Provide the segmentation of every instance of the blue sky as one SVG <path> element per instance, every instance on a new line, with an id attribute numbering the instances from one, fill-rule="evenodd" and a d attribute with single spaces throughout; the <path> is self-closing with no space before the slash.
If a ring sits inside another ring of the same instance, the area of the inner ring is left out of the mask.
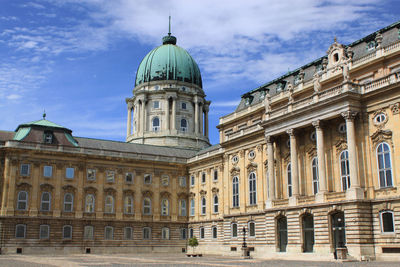
<path id="1" fill-rule="evenodd" d="M 79 136 L 124 141 L 126 132 L 126 97 L 131 97 L 137 67 L 144 56 L 152 49 L 161 44 L 161 38 L 168 32 L 168 15 L 172 14 L 172 32 L 178 39 L 178 45 L 188 50 L 200 67 L 207 99 L 212 101 L 210 109 L 210 139 L 213 144 L 218 143 L 218 132 L 215 127 L 220 117 L 233 111 L 242 94 L 285 73 L 324 55 L 336 35 L 340 43 L 348 44 L 400 19 L 400 9 L 397 1 L 373 0 L 348 0 L 326 1 L 308 0 L 278 1 L 256 0 L 247 1 L 207 0 L 198 1 L 180 0 L 163 0 L 157 1 L 135 0 L 36 0 L 30 1 L 0 0 L 0 130 L 14 130 L 21 123 L 40 119 L 45 108 L 48 120 L 70 128 L 75 136 Z"/>

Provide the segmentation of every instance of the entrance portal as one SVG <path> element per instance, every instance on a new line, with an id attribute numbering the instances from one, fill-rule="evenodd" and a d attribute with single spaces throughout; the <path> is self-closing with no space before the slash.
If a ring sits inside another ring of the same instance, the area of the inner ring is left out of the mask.
<path id="1" fill-rule="evenodd" d="M 278 236 L 278 240 L 279 252 L 286 252 L 287 243 L 288 243 L 287 224 L 287 218 L 285 217 L 281 217 L 277 219 Z"/>
<path id="2" fill-rule="evenodd" d="M 332 231 L 332 236 L 333 248 L 335 249 L 344 247 L 346 242 L 345 233 L 345 229 L 344 212 L 337 212 L 331 215 Z"/>
<path id="3" fill-rule="evenodd" d="M 313 217 L 311 214 L 307 214 L 302 217 L 303 241 L 303 252 L 313 252 L 314 238 L 314 226 Z"/>

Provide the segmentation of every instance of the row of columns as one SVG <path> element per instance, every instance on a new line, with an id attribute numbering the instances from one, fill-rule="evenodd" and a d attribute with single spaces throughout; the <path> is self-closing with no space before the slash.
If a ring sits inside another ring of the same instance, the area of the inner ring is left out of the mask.
<path id="1" fill-rule="evenodd" d="M 360 183 L 359 179 L 356 146 L 356 139 L 354 121 L 357 112 L 348 111 L 341 114 L 346 122 L 346 134 L 349 157 L 350 181 L 351 186 L 348 191 L 356 190 L 356 194 L 351 194 L 351 198 L 362 198 L 360 191 Z M 316 143 L 317 147 L 318 169 L 319 187 L 318 194 L 322 196 L 321 201 L 323 201 L 323 195 L 328 191 L 327 186 L 325 156 L 324 135 L 321 121 L 317 120 L 312 123 L 316 131 Z M 295 129 L 289 129 L 285 132 L 289 135 L 290 145 L 291 175 L 292 183 L 292 198 L 294 203 L 296 202 L 296 198 L 300 195 L 299 184 L 298 158 L 297 145 L 297 140 L 295 132 Z M 272 201 L 276 199 L 275 190 L 275 184 L 274 151 L 274 146 L 273 137 L 267 134 L 266 135 L 268 168 L 267 176 L 268 175 L 267 183 L 268 189 L 267 203 L 267 207 L 271 205 Z"/>
<path id="2" fill-rule="evenodd" d="M 146 123 L 146 105 L 147 103 L 146 99 L 140 99 L 138 102 L 138 108 L 135 110 L 131 102 L 128 102 L 127 115 L 127 136 L 132 135 L 132 123 L 133 117 L 136 117 L 138 120 L 137 130 L 141 136 L 143 135 Z M 194 104 L 195 109 L 194 120 L 194 133 L 205 135 L 208 139 L 209 135 L 209 123 L 208 119 L 209 105 L 204 105 L 201 101 L 197 101 L 197 95 Z M 172 130 L 176 129 L 176 97 L 169 97 L 166 103 L 166 130 Z M 173 98 L 172 99 L 172 119 L 170 112 L 170 103 L 169 99 Z M 135 112 L 138 114 L 131 115 Z"/>

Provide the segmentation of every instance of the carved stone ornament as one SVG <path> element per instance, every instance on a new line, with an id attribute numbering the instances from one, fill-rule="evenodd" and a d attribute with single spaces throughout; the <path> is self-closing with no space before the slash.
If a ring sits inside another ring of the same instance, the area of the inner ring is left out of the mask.
<path id="1" fill-rule="evenodd" d="M 256 150 L 259 152 L 263 151 L 262 150 L 262 146 L 263 145 L 259 144 L 256 146 Z"/>
<path id="2" fill-rule="evenodd" d="M 97 189 L 96 188 L 91 186 L 86 186 L 88 187 L 84 187 L 84 191 L 87 192 L 92 192 L 93 193 L 97 191 Z"/>
<path id="3" fill-rule="evenodd" d="M 375 37 L 375 41 L 377 46 L 375 47 L 379 48 L 381 47 L 383 38 L 382 34 L 378 32 Z"/>
<path id="4" fill-rule="evenodd" d="M 318 93 L 322 90 L 321 89 L 320 77 L 318 73 L 315 73 L 313 77 L 314 92 L 317 93 Z"/>
<path id="5" fill-rule="evenodd" d="M 188 196 L 188 194 L 184 192 L 178 192 L 177 194 L 178 198 L 182 199 L 186 199 Z"/>
<path id="6" fill-rule="evenodd" d="M 62 187 L 63 190 L 69 192 L 76 192 L 77 189 L 73 186 L 71 185 L 66 185 Z"/>
<path id="7" fill-rule="evenodd" d="M 393 208 L 392 203 L 388 202 L 384 202 L 382 203 L 377 206 L 378 210 L 379 211 L 392 210 L 393 212 Z"/>
<path id="8" fill-rule="evenodd" d="M 317 150 L 315 145 L 307 145 L 305 149 L 309 157 L 312 158 L 316 156 L 317 156 Z"/>
<path id="9" fill-rule="evenodd" d="M 341 205 L 333 205 L 331 206 L 330 206 L 328 210 L 328 214 L 331 214 L 339 211 L 343 211 L 343 209 Z"/>
<path id="10" fill-rule="evenodd" d="M 219 192 L 219 189 L 215 187 L 213 187 L 211 191 L 213 191 L 211 192 L 215 194 Z"/>
<path id="11" fill-rule="evenodd" d="M 355 111 L 346 111 L 341 113 L 342 117 L 346 120 L 354 120 L 357 115 L 357 112 Z"/>
<path id="12" fill-rule="evenodd" d="M 290 152 L 286 152 L 283 156 L 283 158 L 284 162 L 288 164 L 289 163 L 291 159 L 290 154 Z"/>
<path id="13" fill-rule="evenodd" d="M 383 142 L 387 142 L 388 143 L 393 147 L 392 138 L 392 131 L 388 130 L 382 130 L 380 129 L 375 132 L 375 133 L 371 135 L 371 139 L 373 143 L 374 147 L 376 147 L 379 143 Z"/>
<path id="14" fill-rule="evenodd" d="M 280 211 L 276 211 L 275 214 L 275 218 L 284 217 L 286 217 L 286 212 L 283 210 L 278 210 Z"/>
<path id="15" fill-rule="evenodd" d="M 306 214 L 312 214 L 312 210 L 309 208 L 303 208 L 299 210 L 299 215 L 302 216 Z"/>
<path id="16" fill-rule="evenodd" d="M 201 196 L 203 196 L 207 194 L 207 191 L 203 190 L 202 190 L 199 192 Z"/>
<path id="17" fill-rule="evenodd" d="M 134 195 L 134 191 L 130 189 L 124 189 L 123 192 L 124 195 L 128 195 L 133 196 Z"/>
<path id="18" fill-rule="evenodd" d="M 289 104 L 294 102 L 293 93 L 294 89 L 293 91 L 293 86 L 289 81 L 288 88 L 288 100 Z"/>
<path id="19" fill-rule="evenodd" d="M 384 109 L 381 109 L 374 112 L 372 118 L 373 123 L 376 127 L 380 129 L 384 128 L 384 127 L 388 121 L 388 116 Z"/>
<path id="20" fill-rule="evenodd" d="M 152 197 L 153 194 L 152 191 L 147 190 L 143 190 L 142 193 L 143 196 L 146 197 Z"/>
<path id="21" fill-rule="evenodd" d="M 347 58 L 351 61 L 353 58 L 354 53 L 351 47 L 350 46 L 346 48 L 346 54 Z"/>
<path id="22" fill-rule="evenodd" d="M 239 155 L 242 159 L 244 157 L 245 151 L 243 149 L 239 151 Z"/>
<path id="23" fill-rule="evenodd" d="M 250 162 L 246 167 L 246 168 L 249 172 L 254 171 L 257 169 L 257 164 L 253 162 Z"/>
<path id="24" fill-rule="evenodd" d="M 190 198 L 194 198 L 196 194 L 194 192 L 190 192 L 189 194 Z"/>
<path id="25" fill-rule="evenodd" d="M 349 71 L 349 64 L 348 66 L 347 62 L 345 62 L 342 67 L 343 79 L 344 82 L 348 82 L 350 78 Z"/>
<path id="26" fill-rule="evenodd" d="M 338 140 L 335 144 L 336 152 L 338 156 L 342 151 L 347 150 L 348 146 L 347 147 L 347 142 L 346 140 L 341 138 L 341 139 Z"/>
<path id="27" fill-rule="evenodd" d="M 390 108 L 392 112 L 393 115 L 395 115 L 400 113 L 400 103 L 396 103 L 392 105 L 391 104 Z"/>
<path id="28" fill-rule="evenodd" d="M 230 171 L 231 174 L 234 175 L 239 173 L 240 172 L 240 168 L 236 166 L 234 167 L 232 167 Z"/>
<path id="29" fill-rule="evenodd" d="M 285 131 L 287 132 L 286 133 L 291 137 L 295 136 L 295 130 L 293 129 L 289 129 Z"/>
<path id="30" fill-rule="evenodd" d="M 54 186 L 50 184 L 46 183 L 42 184 L 40 184 L 40 189 L 43 191 L 52 191 L 54 188 Z"/>
<path id="31" fill-rule="evenodd" d="M 108 188 L 104 188 L 104 192 L 108 194 L 115 194 L 116 192 L 116 190 L 115 189 L 111 187 L 106 187 Z"/>
<path id="32" fill-rule="evenodd" d="M 169 198 L 171 195 L 171 193 L 167 191 L 162 191 L 161 193 L 160 191 L 160 196 L 163 198 Z"/>
<path id="33" fill-rule="evenodd" d="M 23 189 L 24 190 L 29 190 L 30 187 L 32 187 L 32 185 L 28 183 L 24 182 L 20 182 L 22 183 L 18 183 L 16 186 L 19 190 Z"/>

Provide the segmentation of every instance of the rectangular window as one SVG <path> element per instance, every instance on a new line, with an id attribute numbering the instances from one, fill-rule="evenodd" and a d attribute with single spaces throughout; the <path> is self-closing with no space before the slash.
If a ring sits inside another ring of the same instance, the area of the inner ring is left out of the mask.
<path id="1" fill-rule="evenodd" d="M 255 235 L 255 224 L 254 222 L 250 222 L 248 227 L 249 229 L 249 237 L 254 237 Z"/>
<path id="2" fill-rule="evenodd" d="M 87 169 L 87 180 L 92 181 L 96 180 L 96 170 L 94 169 Z"/>
<path id="3" fill-rule="evenodd" d="M 214 182 L 218 181 L 218 170 L 214 170 L 214 174 L 213 179 Z"/>
<path id="4" fill-rule="evenodd" d="M 195 185 L 195 176 L 192 175 L 190 179 L 190 185 L 193 186 Z"/>
<path id="5" fill-rule="evenodd" d="M 104 238 L 107 240 L 112 240 L 113 238 L 113 229 L 114 231 L 113 227 L 109 226 L 106 226 L 105 229 Z"/>
<path id="6" fill-rule="evenodd" d="M 180 231 L 180 239 L 185 240 L 187 239 L 187 229 L 185 228 L 181 228 Z"/>
<path id="7" fill-rule="evenodd" d="M 89 240 L 93 240 L 94 236 L 94 227 L 90 225 L 86 225 L 84 228 L 84 239 Z"/>
<path id="8" fill-rule="evenodd" d="M 52 175 L 52 166 L 44 166 L 43 172 L 43 176 L 46 177 L 51 177 Z"/>
<path id="9" fill-rule="evenodd" d="M 389 211 L 384 211 L 380 213 L 381 215 L 381 228 L 383 233 L 392 233 L 395 231 L 394 228 L 394 219 L 393 212 Z"/>
<path id="10" fill-rule="evenodd" d="M 186 187 L 186 177 L 182 176 L 183 177 L 179 177 L 179 185 L 182 187 Z"/>
<path id="11" fill-rule="evenodd" d="M 182 110 L 186 110 L 187 108 L 187 106 L 185 102 L 182 102 L 181 104 L 181 108 Z"/>
<path id="12" fill-rule="evenodd" d="M 74 177 L 74 168 L 70 167 L 66 168 L 66 178 L 71 179 L 75 178 Z"/>
<path id="13" fill-rule="evenodd" d="M 129 240 L 133 239 L 133 232 L 132 227 L 125 227 L 124 230 L 124 239 Z"/>
<path id="14" fill-rule="evenodd" d="M 218 238 L 217 237 L 217 227 L 215 226 L 213 227 L 212 228 L 212 234 L 214 239 Z"/>
<path id="15" fill-rule="evenodd" d="M 30 165 L 28 164 L 21 164 L 20 173 L 21 176 L 29 176 L 30 174 Z"/>
<path id="16" fill-rule="evenodd" d="M 149 227 L 144 227 L 143 230 L 143 239 L 151 239 L 151 228 Z"/>
<path id="17" fill-rule="evenodd" d="M 160 107 L 160 102 L 158 101 L 153 101 L 153 108 L 155 109 L 159 109 Z"/>
<path id="18" fill-rule="evenodd" d="M 203 239 L 205 238 L 205 231 L 204 227 L 200 227 L 200 238 Z"/>
<path id="19" fill-rule="evenodd" d="M 24 224 L 18 224 L 16 225 L 15 236 L 17 238 L 25 238 L 26 232 L 26 225 Z"/>
<path id="20" fill-rule="evenodd" d="M 194 236 L 194 230 L 195 229 L 191 228 L 189 230 L 189 238 L 193 238 Z"/>
<path id="21" fill-rule="evenodd" d="M 232 223 L 231 225 L 232 237 L 237 237 L 237 228 L 238 230 L 237 225 L 236 223 Z"/>
<path id="22" fill-rule="evenodd" d="M 169 184 L 169 176 L 167 175 L 163 175 L 161 178 L 161 185 L 164 186 L 168 186 Z"/>
<path id="23" fill-rule="evenodd" d="M 162 227 L 162 239 L 168 240 L 170 237 L 169 228 L 164 227 L 163 229 Z"/>
<path id="24" fill-rule="evenodd" d="M 114 182 L 115 178 L 115 172 L 113 171 L 107 171 L 106 174 L 106 182 L 110 183 Z"/>
<path id="25" fill-rule="evenodd" d="M 195 214 L 195 200 L 192 198 L 190 201 L 190 216 L 194 216 Z"/>
<path id="26" fill-rule="evenodd" d="M 144 184 L 151 184 L 151 179 L 152 181 L 151 176 L 150 174 L 149 174 L 145 174 L 144 177 Z"/>
<path id="27" fill-rule="evenodd" d="M 206 183 L 206 175 L 203 171 L 201 178 L 201 182 L 202 184 Z"/>
<path id="28" fill-rule="evenodd" d="M 48 239 L 49 237 L 49 225 L 40 225 L 40 229 L 39 238 L 42 239 Z"/>
<path id="29" fill-rule="evenodd" d="M 134 179 L 133 173 L 129 172 L 128 171 L 125 175 L 125 182 L 128 183 L 133 183 L 133 179 Z"/>
<path id="30" fill-rule="evenodd" d="M 67 225 L 63 227 L 63 239 L 72 239 L 72 226 L 68 225 Z"/>

